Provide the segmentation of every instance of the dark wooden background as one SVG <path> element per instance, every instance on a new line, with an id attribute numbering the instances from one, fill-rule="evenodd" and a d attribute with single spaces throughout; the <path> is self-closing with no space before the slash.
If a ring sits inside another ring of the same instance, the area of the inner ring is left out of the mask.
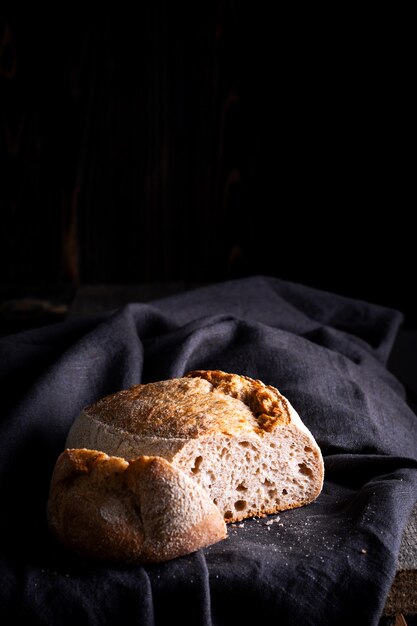
<path id="1" fill-rule="evenodd" d="M 413 290 L 415 237 L 408 216 L 415 209 L 414 166 L 409 157 L 411 139 L 411 64 L 407 41 L 392 13 L 328 15 L 302 9 L 271 15 L 267 5 L 224 0 L 188 3 L 164 2 L 137 3 L 131 8 L 109 1 L 94 5 L 60 4 L 48 12 L 16 2 L 0 18 L 0 199 L 1 213 L 0 262 L 2 295 L 78 287 L 83 284 L 148 283 L 164 281 L 208 282 L 258 273 L 268 274 L 400 308 L 412 325 L 417 319 Z"/>

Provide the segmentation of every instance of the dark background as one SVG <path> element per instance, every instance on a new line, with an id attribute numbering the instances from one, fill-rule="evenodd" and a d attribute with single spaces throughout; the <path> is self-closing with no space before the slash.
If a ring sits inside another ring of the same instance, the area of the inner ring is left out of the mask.
<path id="1" fill-rule="evenodd" d="M 0 19 L 0 95 L 1 215 L 0 260 L 3 322 L 14 314 L 25 318 L 15 298 L 40 297 L 53 301 L 58 315 L 66 311 L 80 285 L 163 283 L 199 284 L 260 273 L 295 281 L 403 310 L 406 325 L 417 326 L 417 312 L 412 288 L 414 232 L 407 217 L 414 208 L 411 120 L 413 76 L 405 27 L 408 17 L 384 13 L 323 12 L 298 8 L 271 14 L 271 5 L 218 0 L 189 3 L 162 2 L 140 3 L 129 9 L 112 1 L 86 7 L 75 3 L 46 11 L 16 2 Z"/>

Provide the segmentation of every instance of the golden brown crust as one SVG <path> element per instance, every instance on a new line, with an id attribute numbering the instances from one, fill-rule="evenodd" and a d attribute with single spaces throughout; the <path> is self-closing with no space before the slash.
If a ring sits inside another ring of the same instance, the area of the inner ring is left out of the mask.
<path id="1" fill-rule="evenodd" d="M 167 560 L 192 552 L 226 537 L 226 529 L 220 513 L 203 490 L 197 487 L 190 479 L 164 459 L 157 457 L 141 457 L 131 462 L 96 451 L 81 449 L 65 450 L 57 460 L 51 482 L 47 510 L 48 523 L 52 532 L 63 544 L 78 553 L 98 559 L 114 562 L 155 562 Z"/>
<path id="2" fill-rule="evenodd" d="M 134 432 L 136 436 L 186 439 L 197 438 L 204 434 L 219 432 L 232 435 L 241 434 L 245 431 L 255 432 L 261 435 L 290 422 L 290 415 L 286 401 L 274 387 L 267 386 L 260 381 L 245 377 L 216 370 L 207 371 L 199 370 L 191 372 L 184 377 L 134 386 L 128 389 L 106 397 L 85 409 L 85 413 L 99 421 L 125 432 Z"/>
<path id="3" fill-rule="evenodd" d="M 218 370 L 195 370 L 188 373 L 186 377 L 199 378 L 209 381 L 213 387 L 213 391 L 230 396 L 239 400 L 249 407 L 257 421 L 259 429 L 269 432 L 271 432 L 276 425 L 283 425 L 290 422 L 290 415 L 286 399 L 281 395 L 275 387 L 271 386 L 267 386 L 259 380 L 253 379 L 249 377 L 228 373 Z"/>

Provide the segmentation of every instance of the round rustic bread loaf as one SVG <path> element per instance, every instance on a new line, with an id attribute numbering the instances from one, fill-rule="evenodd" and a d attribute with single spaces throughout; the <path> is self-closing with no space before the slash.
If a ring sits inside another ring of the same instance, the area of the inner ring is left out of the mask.
<path id="1" fill-rule="evenodd" d="M 275 388 L 248 377 L 215 370 L 197 370 L 179 378 L 139 385 L 106 397 L 84 409 L 75 421 L 69 433 L 66 444 L 67 448 L 89 448 L 127 459 L 133 459 L 141 455 L 162 457 L 187 475 L 207 492 L 228 523 L 254 516 L 261 516 L 308 504 L 318 496 L 323 486 L 324 467 L 322 455 L 316 441 L 287 399 Z"/>
<path id="2" fill-rule="evenodd" d="M 110 457 L 102 452 L 83 449 L 67 449 L 58 458 L 52 477 L 47 509 L 49 527 L 59 541 L 77 553 L 105 561 L 127 563 L 164 561 L 184 555 L 225 538 L 227 534 L 224 521 L 218 509 L 203 490 L 182 472 L 162 458 L 141 456 L 130 463 L 119 457 Z"/>

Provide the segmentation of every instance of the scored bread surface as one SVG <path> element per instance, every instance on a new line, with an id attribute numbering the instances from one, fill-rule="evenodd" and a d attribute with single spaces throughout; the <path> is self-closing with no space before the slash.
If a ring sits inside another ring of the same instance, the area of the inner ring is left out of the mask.
<path id="1" fill-rule="evenodd" d="M 106 397 L 83 410 L 72 426 L 66 444 L 68 448 L 90 448 L 128 459 L 143 455 L 163 457 L 187 474 L 207 491 L 227 522 L 237 521 L 248 517 L 263 515 L 303 505 L 313 501 L 321 491 L 324 473 L 322 456 L 318 445 L 289 402 L 277 389 L 250 378 L 215 370 L 197 370 L 179 378 L 136 386 Z"/>

